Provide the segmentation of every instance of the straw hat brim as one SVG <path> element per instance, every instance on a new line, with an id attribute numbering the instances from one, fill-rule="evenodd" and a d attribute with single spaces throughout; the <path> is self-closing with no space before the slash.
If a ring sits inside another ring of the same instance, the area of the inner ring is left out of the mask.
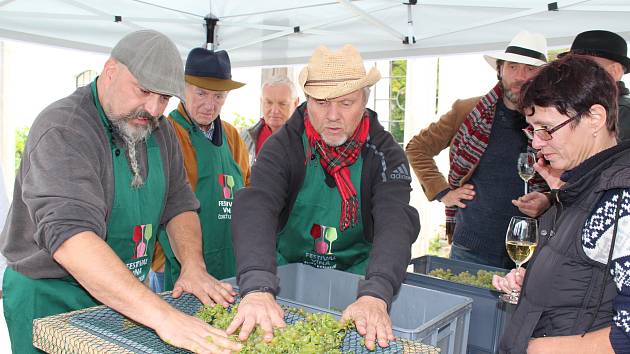
<path id="1" fill-rule="evenodd" d="M 530 57 L 512 53 L 501 53 L 494 56 L 484 55 L 484 58 L 492 68 L 496 70 L 496 61 L 500 60 L 529 65 L 536 66 L 541 66 L 546 64 L 546 62 L 542 60 Z"/>
<path id="2" fill-rule="evenodd" d="M 331 80 L 327 82 L 324 80 L 320 80 L 316 83 L 309 83 L 307 86 L 307 81 L 309 74 L 308 65 L 301 70 L 298 81 L 305 94 L 313 98 L 323 100 L 332 99 L 349 94 L 365 87 L 370 87 L 380 80 L 381 76 L 378 70 L 374 67 L 362 78 L 354 80 L 349 80 L 345 81 L 339 80 Z"/>
<path id="3" fill-rule="evenodd" d="M 190 84 L 204 89 L 216 91 L 228 91 L 240 88 L 246 84 L 228 79 L 221 79 L 210 77 L 204 77 L 188 75 L 185 75 L 185 81 Z"/>

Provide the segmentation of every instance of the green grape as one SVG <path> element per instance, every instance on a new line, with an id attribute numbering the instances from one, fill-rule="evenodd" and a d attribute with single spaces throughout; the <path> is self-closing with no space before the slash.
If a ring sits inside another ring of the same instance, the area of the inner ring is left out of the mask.
<path id="1" fill-rule="evenodd" d="M 269 343 L 264 343 L 263 338 L 263 332 L 258 326 L 244 343 L 240 353 L 260 353 L 264 354 L 289 353 L 320 353 L 341 354 L 340 348 L 347 331 L 354 326 L 351 321 L 342 322 L 338 321 L 332 316 L 328 314 L 311 314 L 302 309 L 284 307 L 285 312 L 304 318 L 284 328 L 274 328 L 274 339 Z M 237 311 L 237 306 L 227 309 L 219 305 L 213 306 L 204 306 L 194 315 L 217 328 L 225 329 L 233 319 Z M 232 335 L 230 339 L 236 340 L 237 335 Z"/>
<path id="2" fill-rule="evenodd" d="M 439 278 L 445 280 L 468 285 L 491 289 L 495 289 L 492 285 L 492 279 L 493 275 L 505 276 L 505 273 L 501 272 L 492 272 L 483 270 L 479 270 L 476 275 L 474 275 L 467 271 L 462 272 L 456 275 L 454 275 L 450 269 L 437 268 L 428 273 L 428 275 Z"/>

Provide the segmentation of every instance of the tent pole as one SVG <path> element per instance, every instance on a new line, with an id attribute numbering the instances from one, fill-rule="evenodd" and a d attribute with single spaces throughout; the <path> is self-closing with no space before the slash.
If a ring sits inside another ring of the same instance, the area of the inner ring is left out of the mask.
<path id="1" fill-rule="evenodd" d="M 217 34 L 217 26 L 219 19 L 213 15 L 209 14 L 208 16 L 204 17 L 206 30 L 206 49 L 214 50 L 218 47 Z"/>

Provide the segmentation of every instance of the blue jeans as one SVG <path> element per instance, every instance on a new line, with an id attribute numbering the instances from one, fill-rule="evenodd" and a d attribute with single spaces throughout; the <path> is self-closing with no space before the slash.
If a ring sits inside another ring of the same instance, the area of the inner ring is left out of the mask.
<path id="1" fill-rule="evenodd" d="M 151 290 L 156 293 L 160 293 L 164 291 L 164 272 L 155 272 L 151 270 L 149 273 L 149 284 Z"/>
<path id="2" fill-rule="evenodd" d="M 516 267 L 513 261 L 506 255 L 499 255 L 483 253 L 476 251 L 454 243 L 452 243 L 451 248 L 450 259 L 485 265 L 509 270 Z"/>

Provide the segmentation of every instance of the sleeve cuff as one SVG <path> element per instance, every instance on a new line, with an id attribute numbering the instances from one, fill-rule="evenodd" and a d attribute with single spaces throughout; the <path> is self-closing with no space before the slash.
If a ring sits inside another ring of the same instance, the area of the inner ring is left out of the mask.
<path id="1" fill-rule="evenodd" d="M 441 200 L 447 193 L 451 191 L 451 189 L 449 188 L 446 189 L 440 192 L 435 196 L 434 200 L 440 201 L 441 203 Z"/>
<path id="2" fill-rule="evenodd" d="M 371 296 L 376 297 L 386 302 L 388 309 L 390 309 L 392 300 L 394 295 L 394 291 L 393 287 L 389 281 L 382 277 L 376 276 L 372 276 L 368 279 L 363 279 L 359 281 L 357 298 L 363 296 Z"/>
<path id="3" fill-rule="evenodd" d="M 258 270 L 252 270 L 245 272 L 238 275 L 237 280 L 241 296 L 248 293 L 260 291 L 269 292 L 275 295 L 277 295 L 279 287 L 279 279 L 273 272 Z"/>

